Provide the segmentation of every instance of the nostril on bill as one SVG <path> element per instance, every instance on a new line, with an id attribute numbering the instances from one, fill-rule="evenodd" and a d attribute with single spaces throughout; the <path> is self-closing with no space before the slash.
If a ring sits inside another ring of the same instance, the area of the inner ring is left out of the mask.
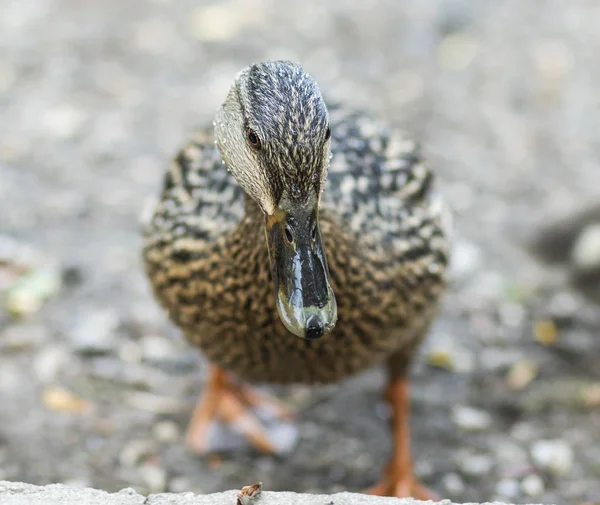
<path id="1" fill-rule="evenodd" d="M 310 315 L 306 322 L 305 329 L 305 338 L 308 340 L 314 340 L 319 338 L 323 336 L 325 332 L 324 323 L 318 316 L 314 315 Z"/>

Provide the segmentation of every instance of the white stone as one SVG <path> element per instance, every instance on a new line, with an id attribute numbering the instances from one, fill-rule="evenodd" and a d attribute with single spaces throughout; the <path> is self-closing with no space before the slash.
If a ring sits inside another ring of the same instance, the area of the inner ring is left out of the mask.
<path id="1" fill-rule="evenodd" d="M 119 459 L 120 464 L 125 467 L 135 467 L 144 457 L 155 454 L 156 448 L 154 444 L 151 440 L 141 439 L 135 439 L 128 442 L 123 448 L 120 454 Z"/>
<path id="2" fill-rule="evenodd" d="M 562 475 L 566 474 L 571 470 L 573 463 L 573 451 L 569 444 L 563 440 L 558 439 L 554 440 L 541 440 L 534 443 L 531 450 L 531 455 L 534 462 L 537 467 L 544 470 L 557 475 Z"/>
<path id="3" fill-rule="evenodd" d="M 147 486 L 150 492 L 155 493 L 161 492 L 166 489 L 167 479 L 167 474 L 165 469 L 155 464 L 146 464 L 139 468 L 140 475 Z"/>
<path id="4" fill-rule="evenodd" d="M 578 237 L 574 245 L 571 253 L 571 257 L 575 267 L 581 270 L 586 270 L 600 268 L 600 223 L 595 223 L 585 228 Z"/>
<path id="5" fill-rule="evenodd" d="M 462 479 L 458 474 L 454 473 L 450 473 L 443 477 L 443 485 L 446 490 L 450 494 L 454 496 L 459 496 L 463 494 L 465 487 L 464 483 Z"/>
<path id="6" fill-rule="evenodd" d="M 539 496 L 544 492 L 545 488 L 543 480 L 537 474 L 532 474 L 527 476 L 522 480 L 521 484 L 521 488 L 524 494 L 531 496 Z"/>
<path id="7" fill-rule="evenodd" d="M 78 320 L 74 328 L 68 335 L 72 344 L 77 351 L 84 353 L 107 353 L 113 350 L 117 342 L 117 338 L 116 331 L 120 322 L 117 312 L 111 309 L 97 309 L 95 310 L 86 312 L 79 314 Z"/>
<path id="8" fill-rule="evenodd" d="M 163 360 L 173 356 L 174 350 L 172 343 L 167 338 L 157 335 L 146 335 L 141 339 L 140 344 L 144 358 L 151 360 Z"/>
<path id="9" fill-rule="evenodd" d="M 473 431 L 481 431 L 489 428 L 492 422 L 491 416 L 489 413 L 479 409 L 468 406 L 456 405 L 452 411 L 452 418 L 455 424 L 464 430 Z"/>
<path id="10" fill-rule="evenodd" d="M 33 369 L 39 381 L 46 384 L 55 381 L 55 380 L 62 368 L 66 366 L 70 358 L 69 352 L 61 346 L 51 346 L 41 350 L 35 357 L 33 363 Z"/>
<path id="11" fill-rule="evenodd" d="M 494 465 L 493 459 L 486 455 L 481 454 L 477 455 L 474 454 L 470 455 L 466 455 L 460 459 L 459 466 L 463 474 L 470 476 L 479 476 L 484 475 L 490 472 Z"/>
<path id="12" fill-rule="evenodd" d="M 496 493 L 504 498 L 508 498 L 510 499 L 515 498 L 519 496 L 521 487 L 518 481 L 514 479 L 501 479 L 497 484 L 495 489 Z"/>
<path id="13" fill-rule="evenodd" d="M 449 271 L 451 278 L 459 281 L 468 277 L 479 269 L 482 263 L 482 254 L 480 249 L 474 244 L 465 240 L 460 240 L 453 245 L 450 258 L 450 267 Z"/>
<path id="14" fill-rule="evenodd" d="M 160 442 L 167 443 L 172 443 L 177 441 L 180 436 L 180 432 L 179 428 L 175 422 L 166 420 L 165 421 L 161 421 L 154 425 L 153 429 L 153 433 L 156 440 Z"/>
<path id="15" fill-rule="evenodd" d="M 82 128 L 83 124 L 87 118 L 85 112 L 81 109 L 69 104 L 64 104 L 45 110 L 41 116 L 41 123 L 49 135 L 60 138 L 69 138 Z"/>

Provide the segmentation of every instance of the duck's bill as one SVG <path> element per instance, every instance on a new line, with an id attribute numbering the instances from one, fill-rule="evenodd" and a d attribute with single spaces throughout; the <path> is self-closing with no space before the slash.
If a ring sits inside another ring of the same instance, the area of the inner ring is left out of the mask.
<path id="1" fill-rule="evenodd" d="M 319 338 L 331 331 L 337 321 L 337 309 L 335 297 L 329 282 L 329 274 L 318 223 L 317 211 L 302 209 L 292 213 L 278 209 L 273 215 L 267 217 L 266 224 L 267 239 L 276 298 L 277 309 L 282 322 L 289 331 L 297 336 L 311 340 Z"/>

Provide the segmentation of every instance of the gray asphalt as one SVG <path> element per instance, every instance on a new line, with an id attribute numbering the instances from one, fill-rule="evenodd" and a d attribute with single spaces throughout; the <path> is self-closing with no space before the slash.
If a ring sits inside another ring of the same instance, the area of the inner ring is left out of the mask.
<path id="1" fill-rule="evenodd" d="M 45 265 L 63 280 L 57 291 L 43 274 L 26 287 L 27 315 L 19 318 L 0 310 L 0 479 L 88 485 L 112 491 L 131 486 L 143 493 L 162 490 L 214 492 L 262 480 L 266 489 L 314 492 L 358 491 L 375 481 L 389 451 L 389 434 L 380 402 L 381 370 L 374 370 L 335 387 L 317 390 L 283 389 L 276 392 L 303 411 L 296 425 L 300 438 L 292 454 L 278 460 L 243 450 L 202 460 L 186 451 L 181 436 L 202 384 L 203 364 L 196 352 L 185 345 L 152 299 L 140 266 L 139 219 L 157 190 L 169 159 L 195 126 L 210 122 L 235 73 L 252 61 L 279 58 L 298 60 L 317 78 L 324 95 L 373 112 L 417 137 L 440 176 L 440 188 L 456 212 L 454 278 L 441 316 L 414 367 L 414 449 L 417 473 L 440 495 L 458 501 L 502 500 L 516 502 L 579 503 L 600 497 L 600 371 L 599 308 L 568 285 L 560 269 L 541 264 L 522 247 L 539 229 L 595 201 L 599 185 L 600 118 L 598 111 L 600 8 L 588 0 L 546 1 L 389 0 L 291 3 L 272 0 L 235 0 L 213 4 L 188 0 L 105 1 L 23 0 L 0 3 L 0 288 L 5 308 L 18 264 Z M 45 289 L 53 294 L 38 310 L 29 303 Z"/>

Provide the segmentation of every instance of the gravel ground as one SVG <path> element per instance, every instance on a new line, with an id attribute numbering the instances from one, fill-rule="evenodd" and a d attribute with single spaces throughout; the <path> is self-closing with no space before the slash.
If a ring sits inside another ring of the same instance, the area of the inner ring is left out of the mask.
<path id="1" fill-rule="evenodd" d="M 597 85 L 600 80 L 600 6 L 590 1 L 393 0 L 285 3 L 272 0 L 236 0 L 210 4 L 196 0 L 106 0 L 97 3 L 72 0 L 22 0 L 0 3 L 0 291 L 0 479 L 89 485 L 112 491 L 131 485 L 143 493 L 167 490 L 211 492 L 262 480 L 266 489 L 314 492 L 357 491 L 375 481 L 389 449 L 389 435 L 380 402 L 381 372 L 375 369 L 340 385 L 316 390 L 282 389 L 277 393 L 303 411 L 297 423 L 300 441 L 290 456 L 278 459 L 243 451 L 203 459 L 186 452 L 181 435 L 204 378 L 201 358 L 181 340 L 152 299 L 140 267 L 139 217 L 156 194 L 167 160 L 195 126 L 209 121 L 237 71 L 252 61 L 275 58 L 297 59 L 316 77 L 326 95 L 375 112 L 418 137 L 439 173 L 444 191 L 457 214 L 453 282 L 441 316 L 414 367 L 414 448 L 418 472 L 437 493 L 452 500 L 577 503 L 600 498 L 600 339 L 600 309 L 569 282 L 574 268 L 579 278 L 598 279 L 600 210 L 587 212 L 586 222 L 571 219 L 568 233 L 552 233 L 552 224 L 592 205 L 600 187 L 600 122 Z M 544 265 L 524 248 L 542 229 L 546 234 L 537 243 L 539 252 L 564 251 L 558 264 Z"/>

